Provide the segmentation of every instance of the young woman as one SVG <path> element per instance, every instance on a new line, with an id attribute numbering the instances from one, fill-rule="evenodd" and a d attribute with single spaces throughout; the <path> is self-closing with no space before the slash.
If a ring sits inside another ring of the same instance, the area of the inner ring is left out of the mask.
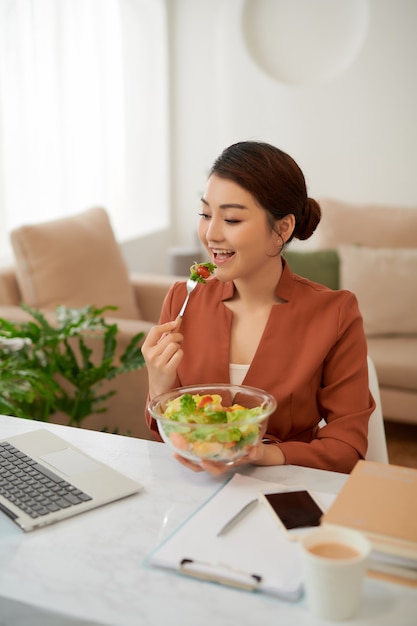
<path id="1" fill-rule="evenodd" d="M 277 411 L 269 418 L 267 438 L 238 463 L 261 465 L 293 464 L 348 473 L 366 453 L 368 421 L 375 405 L 368 386 L 367 349 L 362 320 L 355 295 L 346 291 L 334 291 L 294 274 L 281 255 L 283 249 L 294 237 L 304 241 L 311 236 L 320 220 L 320 208 L 316 201 L 308 197 L 304 176 L 293 158 L 270 144 L 249 141 L 235 144 L 224 150 L 212 166 L 201 203 L 198 233 L 211 261 L 217 266 L 214 276 L 191 295 L 181 326 L 177 317 L 186 295 L 185 282 L 175 284 L 168 293 L 161 312 L 160 323 L 150 331 L 143 345 L 143 353 L 148 371 L 150 397 L 179 386 L 207 383 L 231 382 L 263 388 L 277 398 Z M 213 462 L 204 462 L 200 467 L 178 457 L 179 461 L 197 471 L 203 469 L 215 474 L 223 471 Z M 160 440 L 156 425 L 146 412 L 146 420 L 155 437 Z M 323 418 L 326 423 L 324 427 L 318 427 Z"/>

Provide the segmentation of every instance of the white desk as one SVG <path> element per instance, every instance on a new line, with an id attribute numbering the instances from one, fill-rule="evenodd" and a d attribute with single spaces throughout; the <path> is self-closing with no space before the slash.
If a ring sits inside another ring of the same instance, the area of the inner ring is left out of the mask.
<path id="1" fill-rule="evenodd" d="M 261 594 L 245 592 L 187 578 L 144 566 L 144 560 L 152 550 L 218 488 L 224 479 L 215 479 L 203 473 L 194 474 L 174 460 L 168 447 L 162 444 L 126 437 L 0 416 L 0 433 L 2 438 L 40 427 L 46 427 L 79 446 L 86 452 L 141 482 L 146 489 L 140 494 L 45 528 L 25 534 L 4 515 L 0 515 L 0 626 L 67 626 L 75 624 L 140 625 L 146 626 L 179 625 L 252 626 L 257 623 L 267 626 L 302 626 L 320 623 L 309 616 L 304 600 L 291 604 Z M 366 579 L 362 610 L 351 625 L 414 626 L 417 622 L 417 589 Z M 292 466 L 279 468 L 247 468 L 245 472 L 259 478 L 287 484 L 303 484 L 308 488 L 335 493 L 346 479 L 344 475 Z"/>

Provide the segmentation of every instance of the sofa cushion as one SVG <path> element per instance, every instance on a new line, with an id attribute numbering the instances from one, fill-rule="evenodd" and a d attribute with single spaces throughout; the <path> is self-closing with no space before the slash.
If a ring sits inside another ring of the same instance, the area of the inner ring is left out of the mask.
<path id="1" fill-rule="evenodd" d="M 20 303 L 20 296 L 19 287 L 17 281 L 15 267 L 13 266 L 8 266 L 6 267 L 0 267 L 0 301 L 1 305 L 7 305 L 12 306 Z"/>
<path id="2" fill-rule="evenodd" d="M 417 248 L 411 249 L 398 249 L 370 248 L 363 246 L 347 245 L 338 247 L 340 259 L 340 288 L 352 291 L 357 296 L 364 323 L 365 331 L 368 336 L 392 334 L 396 335 L 407 334 L 417 334 L 417 291 L 415 284 L 417 273 Z"/>
<path id="3" fill-rule="evenodd" d="M 334 289 L 339 289 L 339 258 L 337 250 L 298 251 L 294 250 L 285 250 L 282 255 L 287 261 L 293 272 L 299 275 Z"/>
<path id="4" fill-rule="evenodd" d="M 417 336 L 405 336 L 401 337 L 367 337 L 368 349 L 376 368 L 380 386 L 407 390 L 417 392 Z"/>
<path id="5" fill-rule="evenodd" d="M 312 240 L 317 248 L 333 248 L 341 244 L 349 244 L 354 243 L 372 247 L 399 248 L 410 248 L 417 247 L 417 207 L 380 204 L 358 204 L 325 198 L 319 201 L 322 211 L 322 218 Z"/>
<path id="6" fill-rule="evenodd" d="M 51 309 L 59 305 L 77 308 L 89 305 L 100 307 L 107 305 L 114 305 L 118 307 L 118 311 L 112 311 L 111 315 L 118 318 L 139 319 L 140 315 L 129 280 L 128 271 L 117 243 L 106 211 L 101 208 L 93 208 L 73 216 L 33 225 L 26 225 L 16 229 L 10 235 L 16 263 L 16 274 L 23 302 L 34 308 Z"/>

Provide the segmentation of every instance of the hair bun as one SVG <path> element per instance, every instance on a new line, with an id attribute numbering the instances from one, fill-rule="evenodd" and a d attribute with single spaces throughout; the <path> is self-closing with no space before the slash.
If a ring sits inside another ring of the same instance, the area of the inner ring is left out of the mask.
<path id="1" fill-rule="evenodd" d="M 320 221 L 321 217 L 321 210 L 317 201 L 308 197 L 301 212 L 301 220 L 297 222 L 294 231 L 294 236 L 301 240 L 305 240 L 312 236 Z"/>

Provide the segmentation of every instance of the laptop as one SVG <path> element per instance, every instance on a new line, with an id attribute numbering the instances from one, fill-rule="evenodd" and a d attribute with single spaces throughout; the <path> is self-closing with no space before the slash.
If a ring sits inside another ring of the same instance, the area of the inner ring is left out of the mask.
<path id="1" fill-rule="evenodd" d="M 6 515 L 24 531 L 31 531 L 139 492 L 143 489 L 142 485 L 83 452 L 77 447 L 46 429 L 40 429 L 0 440 L 0 512 Z"/>

